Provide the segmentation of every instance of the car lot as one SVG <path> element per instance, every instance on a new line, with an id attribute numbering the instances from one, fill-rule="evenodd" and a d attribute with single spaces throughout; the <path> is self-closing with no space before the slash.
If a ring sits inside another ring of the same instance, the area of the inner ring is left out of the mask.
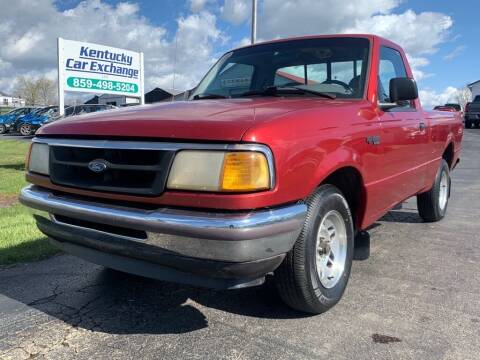
<path id="1" fill-rule="evenodd" d="M 0 359 L 19 359 L 43 355 L 47 358 L 141 358 L 282 359 L 298 358 L 305 359 L 477 359 L 480 352 L 480 184 L 480 129 L 466 131 L 461 163 L 453 173 L 453 189 L 447 217 L 439 223 L 429 224 L 420 222 L 413 199 L 404 203 L 402 209 L 392 211 L 370 229 L 372 240 L 372 255 L 369 260 L 354 263 L 351 279 L 343 300 L 329 312 L 318 316 L 308 316 L 289 310 L 277 297 L 271 283 L 261 287 L 228 292 L 208 290 L 161 282 L 112 272 L 70 256 L 62 255 L 40 262 L 0 268 Z"/>

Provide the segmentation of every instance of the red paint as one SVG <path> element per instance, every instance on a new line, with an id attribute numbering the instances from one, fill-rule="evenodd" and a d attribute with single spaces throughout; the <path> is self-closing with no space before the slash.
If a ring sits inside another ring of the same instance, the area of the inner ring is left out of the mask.
<path id="1" fill-rule="evenodd" d="M 275 206 L 304 199 L 334 171 L 346 167 L 356 168 L 362 178 L 362 197 L 365 209 L 357 221 L 361 228 L 367 227 L 399 202 L 431 187 L 443 153 L 451 143 L 454 151 L 453 165 L 458 160 L 464 128 L 456 112 L 426 112 L 422 108 L 419 100 L 415 100 L 415 111 L 398 113 L 384 112 L 377 106 L 377 82 L 380 45 L 386 45 L 400 51 L 407 66 L 407 75 L 413 77 L 404 53 L 400 46 L 379 37 L 367 35 L 357 35 L 370 39 L 372 46 L 366 97 L 361 100 L 332 100 L 320 98 L 268 98 L 209 100 L 171 103 L 124 109 L 63 120 L 41 128 L 38 136 L 94 136 L 100 138 L 126 137 L 153 138 L 163 141 L 186 141 L 253 142 L 267 144 L 274 153 L 277 182 L 274 190 L 250 194 L 217 194 L 168 191 L 157 198 L 105 194 L 61 187 L 51 184 L 48 178 L 29 174 L 28 180 L 42 186 L 77 194 L 162 205 L 233 210 L 250 209 Z M 366 144 L 367 136 L 381 136 L 381 145 Z M 419 129 L 420 122 L 426 123 L 426 129 Z"/>

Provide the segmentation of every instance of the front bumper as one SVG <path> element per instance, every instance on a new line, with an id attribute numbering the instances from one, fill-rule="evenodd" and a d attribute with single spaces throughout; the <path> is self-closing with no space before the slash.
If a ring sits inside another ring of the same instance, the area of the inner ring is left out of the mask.
<path id="1" fill-rule="evenodd" d="M 54 243 L 65 251 L 102 265 L 120 270 L 163 280 L 222 288 L 230 288 L 259 283 L 267 273 L 275 270 L 292 247 L 300 232 L 305 219 L 307 208 L 305 204 L 297 204 L 271 209 L 237 213 L 227 213 L 205 212 L 164 208 L 153 210 L 125 207 L 80 199 L 63 195 L 57 195 L 47 190 L 34 186 L 28 186 L 21 191 L 20 202 L 33 209 L 39 229 L 52 239 Z"/>

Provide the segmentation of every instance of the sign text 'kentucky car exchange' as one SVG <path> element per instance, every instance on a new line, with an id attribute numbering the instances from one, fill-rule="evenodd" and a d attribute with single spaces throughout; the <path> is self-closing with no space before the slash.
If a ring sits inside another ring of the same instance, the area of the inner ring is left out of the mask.
<path id="1" fill-rule="evenodd" d="M 142 61 L 141 54 L 137 52 L 95 44 L 61 39 L 59 46 L 61 77 L 66 91 L 75 91 L 117 94 L 135 96 L 140 96 L 142 89 Z"/>

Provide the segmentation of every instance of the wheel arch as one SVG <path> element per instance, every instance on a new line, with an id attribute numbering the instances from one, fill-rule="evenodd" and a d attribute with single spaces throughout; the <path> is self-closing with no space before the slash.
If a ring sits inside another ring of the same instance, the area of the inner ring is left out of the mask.
<path id="1" fill-rule="evenodd" d="M 442 158 L 446 161 L 450 169 L 452 169 L 454 165 L 453 163 L 454 159 L 454 142 L 450 140 L 445 148 L 442 154 Z"/>
<path id="2" fill-rule="evenodd" d="M 342 193 L 346 199 L 353 217 L 356 230 L 359 230 L 365 214 L 366 200 L 366 190 L 363 176 L 360 170 L 355 165 L 349 164 L 345 164 L 334 169 L 317 185 L 320 186 L 326 184 L 335 185 Z"/>

